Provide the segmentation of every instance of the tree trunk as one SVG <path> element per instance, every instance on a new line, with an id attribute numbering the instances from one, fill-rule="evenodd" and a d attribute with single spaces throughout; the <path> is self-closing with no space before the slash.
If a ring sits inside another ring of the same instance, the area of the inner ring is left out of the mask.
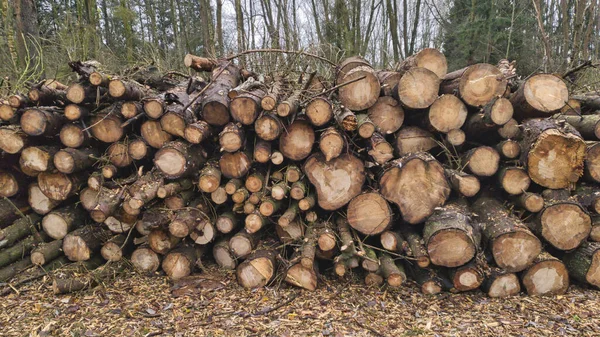
<path id="1" fill-rule="evenodd" d="M 552 74 L 538 74 L 528 78 L 511 97 L 511 102 L 515 110 L 515 118 L 522 119 L 536 117 L 548 117 L 562 108 L 568 100 L 568 88 L 561 78 Z"/>
<path id="2" fill-rule="evenodd" d="M 485 106 L 495 98 L 503 95 L 506 89 L 507 81 L 504 76 L 497 67 L 484 63 L 480 63 L 446 74 L 440 87 L 440 92 L 446 94 L 452 94 L 457 93 L 466 104 L 475 107 Z"/>

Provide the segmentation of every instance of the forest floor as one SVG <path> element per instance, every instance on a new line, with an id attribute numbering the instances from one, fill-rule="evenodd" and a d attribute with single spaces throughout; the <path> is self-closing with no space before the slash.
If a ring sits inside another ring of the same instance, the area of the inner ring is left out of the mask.
<path id="1" fill-rule="evenodd" d="M 547 297 L 531 297 L 524 295 L 503 299 L 491 299 L 479 292 L 456 294 L 444 293 L 433 296 L 422 296 L 415 284 L 409 283 L 400 289 L 380 288 L 367 288 L 358 280 L 341 281 L 325 277 L 316 292 L 302 291 L 283 284 L 252 291 L 243 289 L 237 285 L 234 275 L 210 266 L 206 272 L 174 285 L 164 276 L 149 277 L 128 272 L 93 289 L 73 294 L 55 296 L 52 292 L 50 278 L 42 279 L 20 287 L 7 296 L 0 298 L 0 336 L 291 336 L 555 336 L 559 335 L 600 336 L 600 292 L 575 286 L 571 287 L 566 295 Z"/>

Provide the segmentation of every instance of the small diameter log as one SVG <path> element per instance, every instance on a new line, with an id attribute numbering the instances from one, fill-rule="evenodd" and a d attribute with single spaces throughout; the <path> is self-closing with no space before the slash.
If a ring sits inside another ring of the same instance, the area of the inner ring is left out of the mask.
<path id="1" fill-rule="evenodd" d="M 440 87 L 440 92 L 446 94 L 452 94 L 456 91 L 464 102 L 469 105 L 475 107 L 484 106 L 497 97 L 502 96 L 506 89 L 507 85 L 507 81 L 504 76 L 497 67 L 489 64 L 480 63 L 446 74 Z"/>
<path id="2" fill-rule="evenodd" d="M 160 208 L 150 208 L 144 212 L 141 219 L 136 224 L 136 229 L 143 235 L 149 234 L 152 229 L 167 227 L 170 223 L 174 216 L 174 212 L 171 210 Z"/>
<path id="3" fill-rule="evenodd" d="M 367 139 L 371 137 L 376 130 L 376 126 L 375 125 L 370 119 L 368 115 L 363 113 L 364 114 L 358 114 L 356 115 L 357 121 L 357 132 L 360 137 L 364 139 Z"/>
<path id="4" fill-rule="evenodd" d="M 32 264 L 38 266 L 42 266 L 57 258 L 63 254 L 62 250 L 63 240 L 55 240 L 48 243 L 42 243 L 32 250 L 30 254 L 30 259 Z"/>
<path id="5" fill-rule="evenodd" d="M 279 239 L 282 243 L 287 244 L 293 243 L 303 239 L 304 235 L 304 231 L 305 229 L 304 225 L 298 217 L 290 223 L 284 227 L 283 227 L 278 224 L 275 227 L 276 232 Z"/>
<path id="6" fill-rule="evenodd" d="M 134 250 L 130 258 L 130 260 L 134 268 L 139 271 L 145 273 L 153 273 L 157 271 L 161 263 L 159 255 L 146 246 L 141 246 Z"/>
<path id="7" fill-rule="evenodd" d="M 181 240 L 181 238 L 171 235 L 168 231 L 161 228 L 157 228 L 150 231 L 147 238 L 147 242 L 149 247 L 155 252 L 163 256 L 176 247 Z"/>
<path id="8" fill-rule="evenodd" d="M 381 91 L 380 96 L 393 96 L 393 90 L 396 86 L 402 76 L 402 73 L 393 71 L 377 71 L 376 74 L 380 82 L 381 86 Z"/>
<path id="9" fill-rule="evenodd" d="M 33 248 L 40 243 L 47 241 L 47 237 L 45 234 L 36 232 L 37 231 L 31 231 L 31 235 L 9 247 L 4 249 L 0 255 L 0 267 L 4 267 L 14 262 L 19 260 L 28 255 Z M 28 262 L 30 260 L 27 258 Z"/>
<path id="10" fill-rule="evenodd" d="M 232 196 L 232 200 L 236 203 L 240 204 L 247 200 L 250 194 L 246 188 L 242 187 L 237 190 L 236 191 Z"/>
<path id="11" fill-rule="evenodd" d="M 316 240 L 316 234 L 313 227 L 309 227 L 307 231 L 306 236 L 300 249 L 298 257 L 299 262 L 295 263 L 287 270 L 286 274 L 285 281 L 293 285 L 307 290 L 314 291 L 317 286 L 317 274 L 315 270 Z"/>
<path id="12" fill-rule="evenodd" d="M 1 150 L 9 154 L 16 154 L 20 152 L 26 146 L 27 142 L 27 136 L 19 128 L 13 127 L 0 127 L 0 150 Z"/>
<path id="13" fill-rule="evenodd" d="M 488 177 L 494 175 L 498 171 L 500 156 L 494 148 L 487 146 L 481 146 L 472 149 L 465 153 L 463 157 L 463 161 L 465 168 L 473 174 L 480 177 Z"/>
<path id="14" fill-rule="evenodd" d="M 174 181 L 163 185 L 158 188 L 157 193 L 157 197 L 164 199 L 176 195 L 181 192 L 191 189 L 193 185 L 190 179 L 182 179 L 180 180 Z"/>
<path id="15" fill-rule="evenodd" d="M 305 162 L 303 170 L 310 181 L 316 189 L 318 197 L 318 203 L 320 207 L 326 210 L 332 210 L 339 209 L 360 193 L 365 179 L 365 172 L 363 162 L 351 154 L 344 154 L 327 162 L 321 153 L 317 153 L 308 158 Z"/>
<path id="16" fill-rule="evenodd" d="M 219 186 L 216 190 L 211 193 L 211 199 L 215 204 L 220 205 L 225 203 L 228 199 L 228 195 L 224 186 Z"/>
<path id="17" fill-rule="evenodd" d="M 549 295 L 564 294 L 567 290 L 569 286 L 569 277 L 567 269 L 561 260 L 559 260 L 546 252 L 542 252 L 533 262 L 533 264 L 521 273 L 522 282 L 529 296 L 544 295 Z"/>
<path id="18" fill-rule="evenodd" d="M 494 99 L 484 106 L 481 111 L 483 115 L 483 121 L 488 124 L 494 124 L 492 125 L 502 126 L 509 122 L 512 119 L 514 110 L 512 105 L 510 101 L 503 97 L 499 97 Z"/>
<path id="19" fill-rule="evenodd" d="M 377 273 L 380 267 L 380 262 L 375 251 L 371 247 L 363 246 L 359 252 L 359 256 L 362 258 L 361 263 L 361 267 L 366 271 L 372 273 Z M 361 245 L 360 243 L 359 241 L 359 245 Z"/>
<path id="20" fill-rule="evenodd" d="M 307 211 L 313 208 L 316 204 L 316 196 L 314 193 L 310 193 L 310 194 L 303 198 L 298 201 L 298 205 L 301 211 Z"/>
<path id="21" fill-rule="evenodd" d="M 255 211 L 255 212 L 246 216 L 245 221 L 245 228 L 248 233 L 256 233 L 266 225 L 267 221 L 258 211 Z"/>
<path id="22" fill-rule="evenodd" d="M 114 236 L 109 240 L 105 242 L 101 249 L 101 256 L 107 261 L 112 262 L 116 262 L 121 260 L 124 256 L 131 246 L 127 240 L 127 234 L 119 234 Z"/>
<path id="23" fill-rule="evenodd" d="M 526 192 L 529 187 L 531 182 L 526 170 L 522 168 L 518 167 L 504 167 L 499 170 L 498 175 L 498 181 L 501 187 L 504 191 L 510 195 L 518 195 Z"/>
<path id="24" fill-rule="evenodd" d="M 59 205 L 61 201 L 54 200 L 47 197 L 42 191 L 37 183 L 31 183 L 28 188 L 28 202 L 32 210 L 38 214 L 42 215 L 46 214 Z"/>
<path id="25" fill-rule="evenodd" d="M 110 80 L 110 76 L 109 76 L 98 71 L 93 71 L 89 76 L 89 83 L 95 86 L 107 87 L 109 84 Z"/>
<path id="26" fill-rule="evenodd" d="M 445 139 L 446 143 L 450 145 L 455 147 L 459 147 L 463 145 L 465 143 L 466 139 L 466 135 L 462 129 L 452 129 L 454 130 L 450 130 L 445 136 Z"/>
<path id="27" fill-rule="evenodd" d="M 212 134 L 212 130 L 209 124 L 205 121 L 201 120 L 196 122 L 192 123 L 186 125 L 184 132 L 184 138 L 189 142 L 193 144 L 199 144 L 209 138 Z"/>
<path id="28" fill-rule="evenodd" d="M 592 226 L 591 218 L 588 213 L 579 203 L 572 201 L 556 201 L 549 202 L 539 214 L 536 220 L 531 224 L 533 230 L 553 246 L 558 249 L 565 251 L 575 249 L 587 239 L 591 230 Z"/>
<path id="29" fill-rule="evenodd" d="M 231 179 L 226 183 L 225 188 L 225 190 L 228 195 L 233 195 L 238 189 L 242 187 L 244 183 L 243 182 L 241 179 L 233 178 L 235 179 Z"/>
<path id="30" fill-rule="evenodd" d="M 394 202 L 400 209 L 403 219 L 411 224 L 416 224 L 422 221 L 432 214 L 435 208 L 444 204 L 450 193 L 450 188 L 445 176 L 444 170 L 442 166 L 434 157 L 427 153 L 416 153 L 418 154 L 409 155 L 397 160 L 392 161 L 390 166 L 384 172 L 379 180 L 380 190 L 381 195 L 389 201 Z"/>
<path id="31" fill-rule="evenodd" d="M 271 186 L 271 197 L 276 200 L 282 200 L 287 196 L 290 189 L 290 188 L 284 181 L 278 183 Z"/>
<path id="32" fill-rule="evenodd" d="M 67 147 L 74 148 L 78 148 L 86 144 L 90 137 L 88 131 L 83 128 L 80 124 L 76 123 L 69 124 L 65 124 L 61 129 L 59 136 L 62 144 Z"/>
<path id="33" fill-rule="evenodd" d="M 520 156 L 521 152 L 520 144 L 516 141 L 512 140 L 505 140 L 500 142 L 496 146 L 496 150 L 500 153 L 501 157 L 507 160 L 512 160 L 516 159 Z"/>
<path id="34" fill-rule="evenodd" d="M 246 139 L 244 131 L 241 124 L 237 123 L 228 123 L 219 134 L 219 138 L 220 150 L 232 153 L 237 151 L 241 149 L 244 145 Z"/>
<path id="35" fill-rule="evenodd" d="M 512 95 L 510 100 L 514 107 L 516 116 L 522 119 L 536 117 L 548 117 L 563 108 L 569 97 L 568 89 L 565 83 L 560 77 L 550 74 L 538 74 L 530 77 L 524 83 L 520 85 L 518 90 Z"/>
<path id="36" fill-rule="evenodd" d="M 41 224 L 44 231 L 49 237 L 56 240 L 63 239 L 65 236 L 76 228 L 84 225 L 86 220 L 86 213 L 84 209 L 76 205 L 78 204 L 72 204 L 53 211 L 46 215 L 42 220 Z"/>
<path id="37" fill-rule="evenodd" d="M 381 271 L 382 275 L 386 280 L 388 285 L 392 287 L 399 287 L 405 282 L 407 278 L 404 269 L 403 265 L 394 261 L 390 255 L 383 253 L 379 254 L 379 260 L 381 264 Z"/>
<path id="38" fill-rule="evenodd" d="M 391 144 L 388 143 L 382 135 L 376 132 L 372 136 L 369 140 L 370 146 L 368 153 L 378 165 L 383 165 L 394 157 L 394 150 Z"/>
<path id="39" fill-rule="evenodd" d="M 191 147 L 182 141 L 174 141 L 164 145 L 155 155 L 154 159 L 154 163 L 158 170 L 162 172 L 167 179 L 175 179 L 197 173 L 200 168 L 206 161 L 206 155 L 203 149 L 197 145 Z"/>
<path id="40" fill-rule="evenodd" d="M 236 274 L 238 282 L 242 287 L 252 289 L 264 287 L 273 279 L 277 267 L 275 255 L 275 252 L 271 250 L 261 249 L 253 252 L 248 256 L 246 260 L 239 265 L 236 270 Z"/>
<path id="41" fill-rule="evenodd" d="M 535 213 L 540 212 L 544 207 L 544 200 L 542 196 L 536 193 L 525 192 L 513 199 L 516 204 L 520 207 L 530 212 Z"/>
<path id="42" fill-rule="evenodd" d="M 440 78 L 433 72 L 425 68 L 415 67 L 405 72 L 394 90 L 394 97 L 405 107 L 409 109 L 424 109 L 429 107 L 438 97 L 438 90 L 440 86 Z"/>
<path id="43" fill-rule="evenodd" d="M 386 250 L 392 252 L 404 255 L 410 255 L 411 253 L 410 248 L 406 240 L 402 234 L 400 230 L 387 230 L 381 233 L 380 238 L 381 247 Z"/>
<path id="44" fill-rule="evenodd" d="M 294 202 L 293 201 L 290 205 L 283 214 L 282 214 L 278 220 L 278 225 L 284 228 L 292 224 L 298 215 L 299 211 L 298 203 Z"/>
<path id="45" fill-rule="evenodd" d="M 138 215 L 133 215 L 126 212 L 121 208 L 111 215 L 107 217 L 104 223 L 108 229 L 112 232 L 117 234 L 121 233 L 125 233 L 129 231 L 135 225 L 138 220 Z"/>
<path id="46" fill-rule="evenodd" d="M 27 213 L 30 209 L 26 199 L 16 199 L 0 198 L 0 228 L 3 228 L 9 225 L 14 221 L 22 217 L 22 213 Z"/>
<path id="47" fill-rule="evenodd" d="M 282 164 L 284 160 L 284 158 L 283 154 L 279 151 L 273 151 L 271 155 L 271 163 L 272 163 L 277 166 Z"/>
<path id="48" fill-rule="evenodd" d="M 254 159 L 256 162 L 264 164 L 269 162 L 271 158 L 271 142 L 265 141 L 261 139 L 257 139 L 254 147 L 254 151 L 253 155 Z"/>
<path id="49" fill-rule="evenodd" d="M 54 79 L 48 79 L 31 87 L 28 93 L 28 97 L 32 102 L 42 106 L 63 105 L 66 100 L 66 91 L 67 87 L 63 84 L 59 82 Z"/>
<path id="50" fill-rule="evenodd" d="M 243 229 L 237 233 L 230 238 L 228 245 L 229 248 L 235 258 L 242 259 L 248 256 L 255 248 L 258 242 L 258 235 L 249 233 L 246 229 Z"/>
<path id="51" fill-rule="evenodd" d="M 59 172 L 66 174 L 70 174 L 82 171 L 91 167 L 99 156 L 98 151 L 92 148 L 82 149 L 67 148 L 59 151 L 55 154 L 53 159 L 54 165 Z"/>
<path id="52" fill-rule="evenodd" d="M 232 99 L 229 106 L 231 117 L 236 121 L 244 125 L 252 125 L 262 110 L 261 101 L 266 94 L 262 89 L 257 88 L 238 95 Z"/>
<path id="53" fill-rule="evenodd" d="M 16 171 L 12 172 L 0 170 L 0 198 L 8 198 L 12 197 L 25 190 L 23 184 L 26 180 L 25 176 Z"/>
<path id="54" fill-rule="evenodd" d="M 141 138 L 136 139 L 129 139 L 127 146 L 127 152 L 129 157 L 134 160 L 141 160 L 150 156 L 153 152 L 149 147 L 145 140 Z"/>
<path id="55" fill-rule="evenodd" d="M 499 268 L 491 268 L 487 272 L 486 278 L 482 284 L 481 288 L 483 292 L 487 294 L 489 297 L 496 298 L 508 297 L 516 295 L 520 292 L 521 288 L 519 279 L 515 273 L 508 272 Z"/>
<path id="56" fill-rule="evenodd" d="M 207 219 L 207 216 L 201 210 L 192 207 L 188 207 L 177 211 L 169 224 L 168 228 L 171 235 L 177 238 L 183 238 L 187 236 L 194 231 L 194 230 L 199 223 Z"/>
<path id="57" fill-rule="evenodd" d="M 184 110 L 180 103 L 174 103 L 169 105 L 166 113 L 162 116 L 160 120 L 161 126 L 165 132 L 177 137 L 185 137 L 185 130 L 187 125 L 193 123 L 196 119 L 191 109 Z"/>
<path id="58" fill-rule="evenodd" d="M 55 169 L 53 161 L 54 155 L 58 152 L 59 148 L 55 146 L 37 146 L 35 147 L 31 146 L 24 149 L 21 153 L 19 160 L 19 166 L 24 173 L 30 176 L 37 176 L 40 172 L 52 171 Z"/>
<path id="59" fill-rule="evenodd" d="M 481 225 L 483 238 L 487 241 L 495 261 L 498 266 L 510 272 L 516 272 L 521 271 L 529 266 L 541 251 L 541 243 L 517 217 L 510 213 L 499 200 L 486 196 L 482 196 L 475 201 L 472 205 L 472 209 L 478 216 L 478 220 Z"/>
<path id="60" fill-rule="evenodd" d="M 2 268 L 0 268 L 0 282 L 8 282 L 17 275 L 22 274 L 28 270 L 32 270 L 31 266 L 31 262 L 28 258 L 24 258 L 20 260 Z M 12 291 L 9 287 L 9 292 Z M 52 269 L 51 267 L 47 269 Z M 5 295 L 4 293 L 3 291 L 3 295 Z"/>
<path id="61" fill-rule="evenodd" d="M 231 232 L 236 228 L 238 224 L 238 220 L 236 216 L 233 212 L 226 212 L 221 214 L 217 217 L 215 225 L 217 230 L 221 233 L 226 234 L 227 234 Z"/>
<path id="62" fill-rule="evenodd" d="M 260 139 L 267 141 L 272 141 L 278 139 L 284 130 L 284 126 L 279 117 L 271 113 L 265 113 L 256 119 L 254 124 L 254 128 L 257 135 Z"/>
<path id="63" fill-rule="evenodd" d="M 8 104 L 2 103 L 0 100 L 0 120 L 7 122 L 9 122 L 14 118 L 15 118 L 17 114 L 17 110 L 12 107 Z"/>
<path id="64" fill-rule="evenodd" d="M 435 131 L 443 133 L 449 133 L 451 130 L 460 129 L 466 121 L 468 113 L 467 108 L 463 102 L 454 95 L 444 94 L 437 98 L 432 104 L 425 116 L 426 118 L 423 124 Z"/>
<path id="65" fill-rule="evenodd" d="M 286 117 L 290 115 L 295 115 L 299 109 L 300 105 L 300 98 L 302 93 L 299 89 L 290 94 L 287 98 L 278 104 L 276 109 L 277 115 L 282 117 Z"/>
<path id="66" fill-rule="evenodd" d="M 282 206 L 282 202 L 268 197 L 265 197 L 260 204 L 258 210 L 261 215 L 265 217 L 269 217 L 276 213 L 281 207 Z"/>
<path id="67" fill-rule="evenodd" d="M 121 139 L 124 134 L 124 130 L 122 126 L 122 120 L 117 115 L 108 113 L 108 114 L 101 113 L 103 114 L 98 114 L 92 117 L 90 121 L 90 130 L 94 138 L 95 138 L 105 143 L 112 143 L 117 141 Z"/>
<path id="68" fill-rule="evenodd" d="M 132 101 L 140 101 L 145 95 L 145 89 L 138 83 L 134 81 L 127 81 L 119 79 L 111 79 L 108 85 L 108 92 L 111 97 L 121 100 Z"/>
<path id="69" fill-rule="evenodd" d="M 0 230 L 0 250 L 11 246 L 21 239 L 31 234 L 36 234 L 36 224 L 40 221 L 40 216 L 36 214 L 30 214 L 14 221 L 11 225 L 5 228 Z"/>
<path id="70" fill-rule="evenodd" d="M 567 268 L 570 276 L 576 280 L 583 283 L 589 284 L 597 288 L 600 288 L 600 244 L 596 242 L 586 242 L 577 249 L 567 253 L 563 257 L 563 261 Z"/>
<path id="71" fill-rule="evenodd" d="M 521 131 L 519 123 L 514 119 L 512 119 L 497 130 L 498 133 L 501 138 L 506 139 L 520 139 L 522 135 L 522 131 Z"/>
<path id="72" fill-rule="evenodd" d="M 133 118 L 137 116 L 143 112 L 143 107 L 142 103 L 136 101 L 132 101 L 130 102 L 124 102 L 122 103 L 120 112 L 123 117 L 127 120 Z"/>
<path id="73" fill-rule="evenodd" d="M 107 179 L 111 179 L 115 177 L 118 173 L 118 168 L 114 165 L 111 163 L 112 164 L 107 164 L 103 166 L 102 165 L 101 171 L 103 178 Z"/>
<path id="74" fill-rule="evenodd" d="M 220 186 L 221 178 L 221 172 L 216 165 L 211 164 L 207 164 L 200 172 L 199 180 L 198 185 L 199 189 L 203 192 L 210 193 L 214 192 Z"/>
<path id="75" fill-rule="evenodd" d="M 334 116 L 337 123 L 339 127 L 343 130 L 348 132 L 355 131 L 358 126 L 356 115 L 350 110 L 344 107 L 337 108 L 337 106 L 334 110 Z"/>
<path id="76" fill-rule="evenodd" d="M 185 66 L 198 71 L 210 72 L 217 67 L 217 63 L 215 59 L 201 57 L 190 54 L 186 54 L 184 58 L 184 64 Z"/>
<path id="77" fill-rule="evenodd" d="M 438 146 L 433 134 L 420 128 L 412 126 L 405 126 L 398 131 L 395 136 L 396 137 L 395 148 L 399 156 L 405 156 L 412 153 L 422 152 L 426 152 Z"/>
<path id="78" fill-rule="evenodd" d="M 466 197 L 473 197 L 479 192 L 480 188 L 480 182 L 477 177 L 457 170 L 445 169 L 445 173 L 450 185 L 454 191 Z"/>
<path id="79" fill-rule="evenodd" d="M 405 239 L 408 245 L 408 249 L 404 251 L 417 262 L 416 263 L 419 267 L 424 268 L 428 267 L 430 264 L 430 259 L 423 239 L 421 235 L 417 232 L 413 226 L 405 225 L 400 226 L 400 232 Z"/>
<path id="80" fill-rule="evenodd" d="M 321 151 L 324 155 L 326 161 L 330 161 L 331 159 L 336 158 L 341 154 L 344 148 L 345 142 L 343 135 L 334 127 L 329 127 L 321 133 L 319 141 L 319 147 Z"/>
<path id="81" fill-rule="evenodd" d="M 485 275 L 478 259 L 480 257 L 477 257 L 465 265 L 455 268 L 449 270 L 449 277 L 452 282 L 454 291 L 461 292 L 474 290 L 480 287 L 484 280 Z"/>
<path id="82" fill-rule="evenodd" d="M 572 183 L 577 182 L 583 173 L 584 161 L 586 148 L 585 143 L 574 129 L 567 124 L 545 119 L 530 119 L 523 123 L 524 136 L 521 145 L 522 152 L 521 157 L 522 164 L 526 166 L 531 180 L 544 187 L 555 189 L 566 188 Z"/>
<path id="83" fill-rule="evenodd" d="M 308 191 L 308 187 L 307 182 L 306 182 L 302 180 L 296 182 L 291 185 L 290 193 L 290 197 L 295 200 L 299 200 L 298 201 L 302 199 L 307 195 Z"/>
<path id="84" fill-rule="evenodd" d="M 347 212 L 347 219 L 350 226 L 365 235 L 374 235 L 379 234 L 386 230 L 391 224 L 392 216 L 392 212 L 389 205 L 382 195 L 376 192 L 368 192 L 359 195 L 353 198 L 348 205 Z"/>
<path id="85" fill-rule="evenodd" d="M 212 72 L 211 86 L 202 94 L 201 103 L 202 117 L 209 125 L 222 126 L 230 122 L 230 112 L 229 114 L 230 99 L 227 94 L 232 88 L 237 87 L 240 81 L 240 69 L 231 64 L 221 63 Z"/>
<path id="86" fill-rule="evenodd" d="M 27 106 L 29 106 L 33 104 L 26 95 L 16 94 L 12 94 L 14 95 L 10 95 L 7 99 L 8 104 L 12 107 L 15 108 L 23 108 Z"/>
<path id="87" fill-rule="evenodd" d="M 66 90 L 66 99 L 74 104 L 93 103 L 100 100 L 102 95 L 106 94 L 106 89 L 99 87 L 90 86 L 86 84 L 82 83 L 72 83 Z"/>
<path id="88" fill-rule="evenodd" d="M 64 114 L 67 119 L 71 121 L 76 121 L 86 117 L 89 115 L 89 110 L 87 107 L 74 104 L 70 104 L 66 106 L 64 110 Z"/>
<path id="89" fill-rule="evenodd" d="M 20 122 L 21 130 L 26 134 L 32 136 L 37 136 L 52 137 L 59 133 L 61 127 L 67 121 L 62 112 L 54 108 L 49 108 L 42 107 L 38 108 L 32 108 L 28 109 L 21 115 Z"/>
<path id="90" fill-rule="evenodd" d="M 227 178 L 241 178 L 247 174 L 252 164 L 252 157 L 247 153 L 243 151 L 239 151 L 234 153 L 223 153 L 219 160 L 219 166 L 221 170 L 223 176 Z"/>
<path id="91" fill-rule="evenodd" d="M 415 280 L 420 287 L 421 291 L 424 295 L 432 295 L 440 293 L 444 288 L 448 288 L 449 284 L 446 284 L 442 278 L 438 276 L 438 272 L 434 269 L 430 268 L 423 268 L 410 262 L 406 262 L 405 266 L 407 274 L 414 280 Z"/>
<path id="92" fill-rule="evenodd" d="M 66 175 L 62 173 L 51 173 L 43 172 L 39 174 L 37 179 L 39 187 L 45 195 L 54 200 L 63 201 L 76 194 L 80 190 L 82 185 L 87 181 L 87 173 L 82 172 L 72 175 Z"/>
<path id="93" fill-rule="evenodd" d="M 130 185 L 127 190 L 130 198 L 128 198 L 127 202 L 132 209 L 140 209 L 145 204 L 156 197 L 160 186 L 164 185 L 164 179 L 162 174 L 156 170 L 151 170 L 143 175 Z"/>
<path id="94" fill-rule="evenodd" d="M 237 264 L 237 260 L 229 247 L 227 239 L 222 238 L 214 244 L 212 249 L 213 257 L 218 266 L 222 268 L 228 270 L 235 270 Z"/>
<path id="95" fill-rule="evenodd" d="M 381 274 L 382 273 L 368 272 L 366 276 L 365 277 L 364 282 L 366 287 L 378 288 L 383 286 L 385 280 Z"/>
<path id="96" fill-rule="evenodd" d="M 274 110 L 278 104 L 278 102 L 284 90 L 284 83 L 282 79 L 278 77 L 272 84 L 270 88 L 268 93 L 262 98 L 261 102 L 261 106 L 263 110 L 269 111 Z"/>
<path id="97" fill-rule="evenodd" d="M 69 260 L 74 261 L 84 261 L 89 260 L 92 256 L 94 254 L 100 250 L 103 242 L 107 240 L 112 236 L 110 231 L 99 226 L 95 225 L 89 225 L 78 229 L 66 235 L 63 240 L 63 251 Z"/>
<path id="98" fill-rule="evenodd" d="M 331 121 L 334 115 L 333 107 L 331 102 L 327 98 L 323 97 L 316 97 L 309 102 L 306 106 L 305 111 L 306 116 L 309 122 L 313 125 L 318 127 L 323 126 Z"/>
<path id="99" fill-rule="evenodd" d="M 248 175 L 245 182 L 245 186 L 247 190 L 251 193 L 255 193 L 263 190 L 263 189 L 265 182 L 265 177 L 263 173 L 257 171 Z"/>
<path id="100" fill-rule="evenodd" d="M 286 132 L 283 132 L 279 140 L 279 149 L 285 157 L 295 161 L 299 161 L 304 159 L 310 155 L 315 139 L 315 135 L 313 127 L 305 121 L 301 120 L 296 120 L 286 128 Z"/>
<path id="101" fill-rule="evenodd" d="M 476 255 L 480 241 L 480 232 L 471 225 L 469 216 L 470 212 L 467 204 L 465 200 L 459 200 L 448 203 L 443 207 L 435 211 L 426 221 L 423 230 L 423 239 L 426 245 L 429 257 L 432 263 L 439 266 L 448 267 L 458 267 L 468 262 Z"/>
<path id="102" fill-rule="evenodd" d="M 596 182 L 600 182 L 600 142 L 592 143 L 592 144 L 588 143 L 587 146 L 585 161 L 584 175 L 587 181 Z"/>
<path id="103" fill-rule="evenodd" d="M 380 84 L 375 72 L 368 62 L 363 60 L 362 64 L 350 69 L 343 67 L 346 60 L 341 63 L 342 66 L 337 76 L 337 85 L 351 81 L 355 81 L 343 86 L 338 89 L 338 93 L 340 101 L 346 108 L 356 111 L 365 110 L 374 105 L 378 98 L 381 90 Z"/>
<path id="104" fill-rule="evenodd" d="M 288 165 L 286 168 L 285 174 L 285 178 L 289 183 L 293 183 L 299 181 L 303 176 L 304 175 L 302 171 L 299 166 L 293 165 Z"/>
<path id="105" fill-rule="evenodd" d="M 156 149 L 159 149 L 172 140 L 173 136 L 164 131 L 161 126 L 159 121 L 147 120 L 141 125 L 140 130 L 140 134 L 145 141 L 146 141 L 148 145 Z"/>

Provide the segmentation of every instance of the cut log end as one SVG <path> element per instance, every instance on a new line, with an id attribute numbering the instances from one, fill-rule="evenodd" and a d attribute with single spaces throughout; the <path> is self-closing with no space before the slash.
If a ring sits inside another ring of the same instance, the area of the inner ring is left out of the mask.
<path id="1" fill-rule="evenodd" d="M 439 77 L 433 72 L 425 68 L 416 67 L 409 70 L 403 75 L 398 84 L 396 91 L 397 96 L 403 105 L 410 109 L 424 109 L 429 107 L 437 99 L 440 82 Z"/>
<path id="2" fill-rule="evenodd" d="M 361 194 L 351 200 L 348 206 L 347 215 L 347 220 L 351 227 L 366 235 L 374 235 L 382 233 L 384 231 L 390 226 L 392 217 L 392 212 L 386 200 L 379 193 L 373 192 Z"/>
<path id="3" fill-rule="evenodd" d="M 157 253 L 146 247 L 140 247 L 133 252 L 131 256 L 130 260 L 135 269 L 142 272 L 148 273 L 152 273 L 157 271 L 160 266 L 160 259 Z"/>
<path id="4" fill-rule="evenodd" d="M 472 150 L 467 154 L 467 158 L 468 162 L 466 164 L 469 170 L 474 174 L 478 176 L 484 177 L 488 177 L 494 175 L 498 170 L 499 163 L 500 159 L 498 152 L 494 149 L 490 147 L 486 146 L 482 146 Z"/>
<path id="5" fill-rule="evenodd" d="M 427 245 L 428 252 L 431 263 L 439 266 L 452 267 L 458 267 L 470 261 L 475 255 L 477 248 L 472 240 L 464 231 L 456 229 L 445 229 L 447 230 L 439 231 L 429 238 Z"/>
<path id="6" fill-rule="evenodd" d="M 447 133 L 453 130 L 461 128 L 465 122 L 468 114 L 467 108 L 463 102 L 460 99 L 453 95 L 445 94 L 435 100 L 428 111 L 429 124 L 436 130 L 443 133 Z"/>
<path id="7" fill-rule="evenodd" d="M 512 273 L 505 273 L 507 274 L 500 275 L 495 278 L 491 284 L 487 293 L 489 297 L 496 298 L 507 297 L 516 295 L 521 291 L 519 279 L 516 274 Z"/>
<path id="8" fill-rule="evenodd" d="M 481 63 L 470 66 L 461 76 L 459 86 L 459 92 L 462 99 L 469 105 L 477 107 L 485 105 L 495 97 L 501 96 L 505 91 L 507 82 L 503 75 L 498 68 L 489 64 Z"/>
<path id="9" fill-rule="evenodd" d="M 573 203 L 558 203 L 545 208 L 540 215 L 540 220 L 542 228 L 541 235 L 549 242 L 558 249 L 565 250 L 571 250 L 577 247 L 588 237 L 592 227 L 591 219 L 589 215 L 582 209 L 580 205 Z"/>
<path id="10" fill-rule="evenodd" d="M 492 248 L 494 259 L 499 267 L 503 268 L 510 272 L 516 272 L 525 269 L 539 254 L 541 250 L 541 242 L 533 235 L 527 232 L 519 231 L 514 232 L 510 232 L 499 236 L 493 241 Z"/>
<path id="11" fill-rule="evenodd" d="M 556 259 L 552 259 L 537 263 L 533 266 L 525 271 L 522 277 L 524 287 L 529 295 L 545 295 L 564 294 L 567 290 L 569 286 L 569 278 L 567 270 L 564 264 L 560 261 Z"/>

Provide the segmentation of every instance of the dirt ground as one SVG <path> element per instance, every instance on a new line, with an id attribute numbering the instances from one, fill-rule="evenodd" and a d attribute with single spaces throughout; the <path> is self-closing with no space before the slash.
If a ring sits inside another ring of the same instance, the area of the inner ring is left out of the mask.
<path id="1" fill-rule="evenodd" d="M 401 289 L 375 288 L 368 289 L 357 280 L 345 280 L 323 279 L 317 292 L 309 292 L 277 284 L 270 288 L 250 291 L 238 287 L 233 274 L 209 267 L 209 271 L 174 285 L 164 276 L 148 277 L 129 272 L 93 289 L 70 295 L 53 296 L 50 277 L 20 287 L 7 296 L 0 298 L 0 336 L 289 336 L 532 336 L 600 336 L 600 292 L 572 285 L 567 295 L 539 298 L 523 295 L 507 299 L 489 299 L 480 292 L 423 296 L 411 282 Z"/>

